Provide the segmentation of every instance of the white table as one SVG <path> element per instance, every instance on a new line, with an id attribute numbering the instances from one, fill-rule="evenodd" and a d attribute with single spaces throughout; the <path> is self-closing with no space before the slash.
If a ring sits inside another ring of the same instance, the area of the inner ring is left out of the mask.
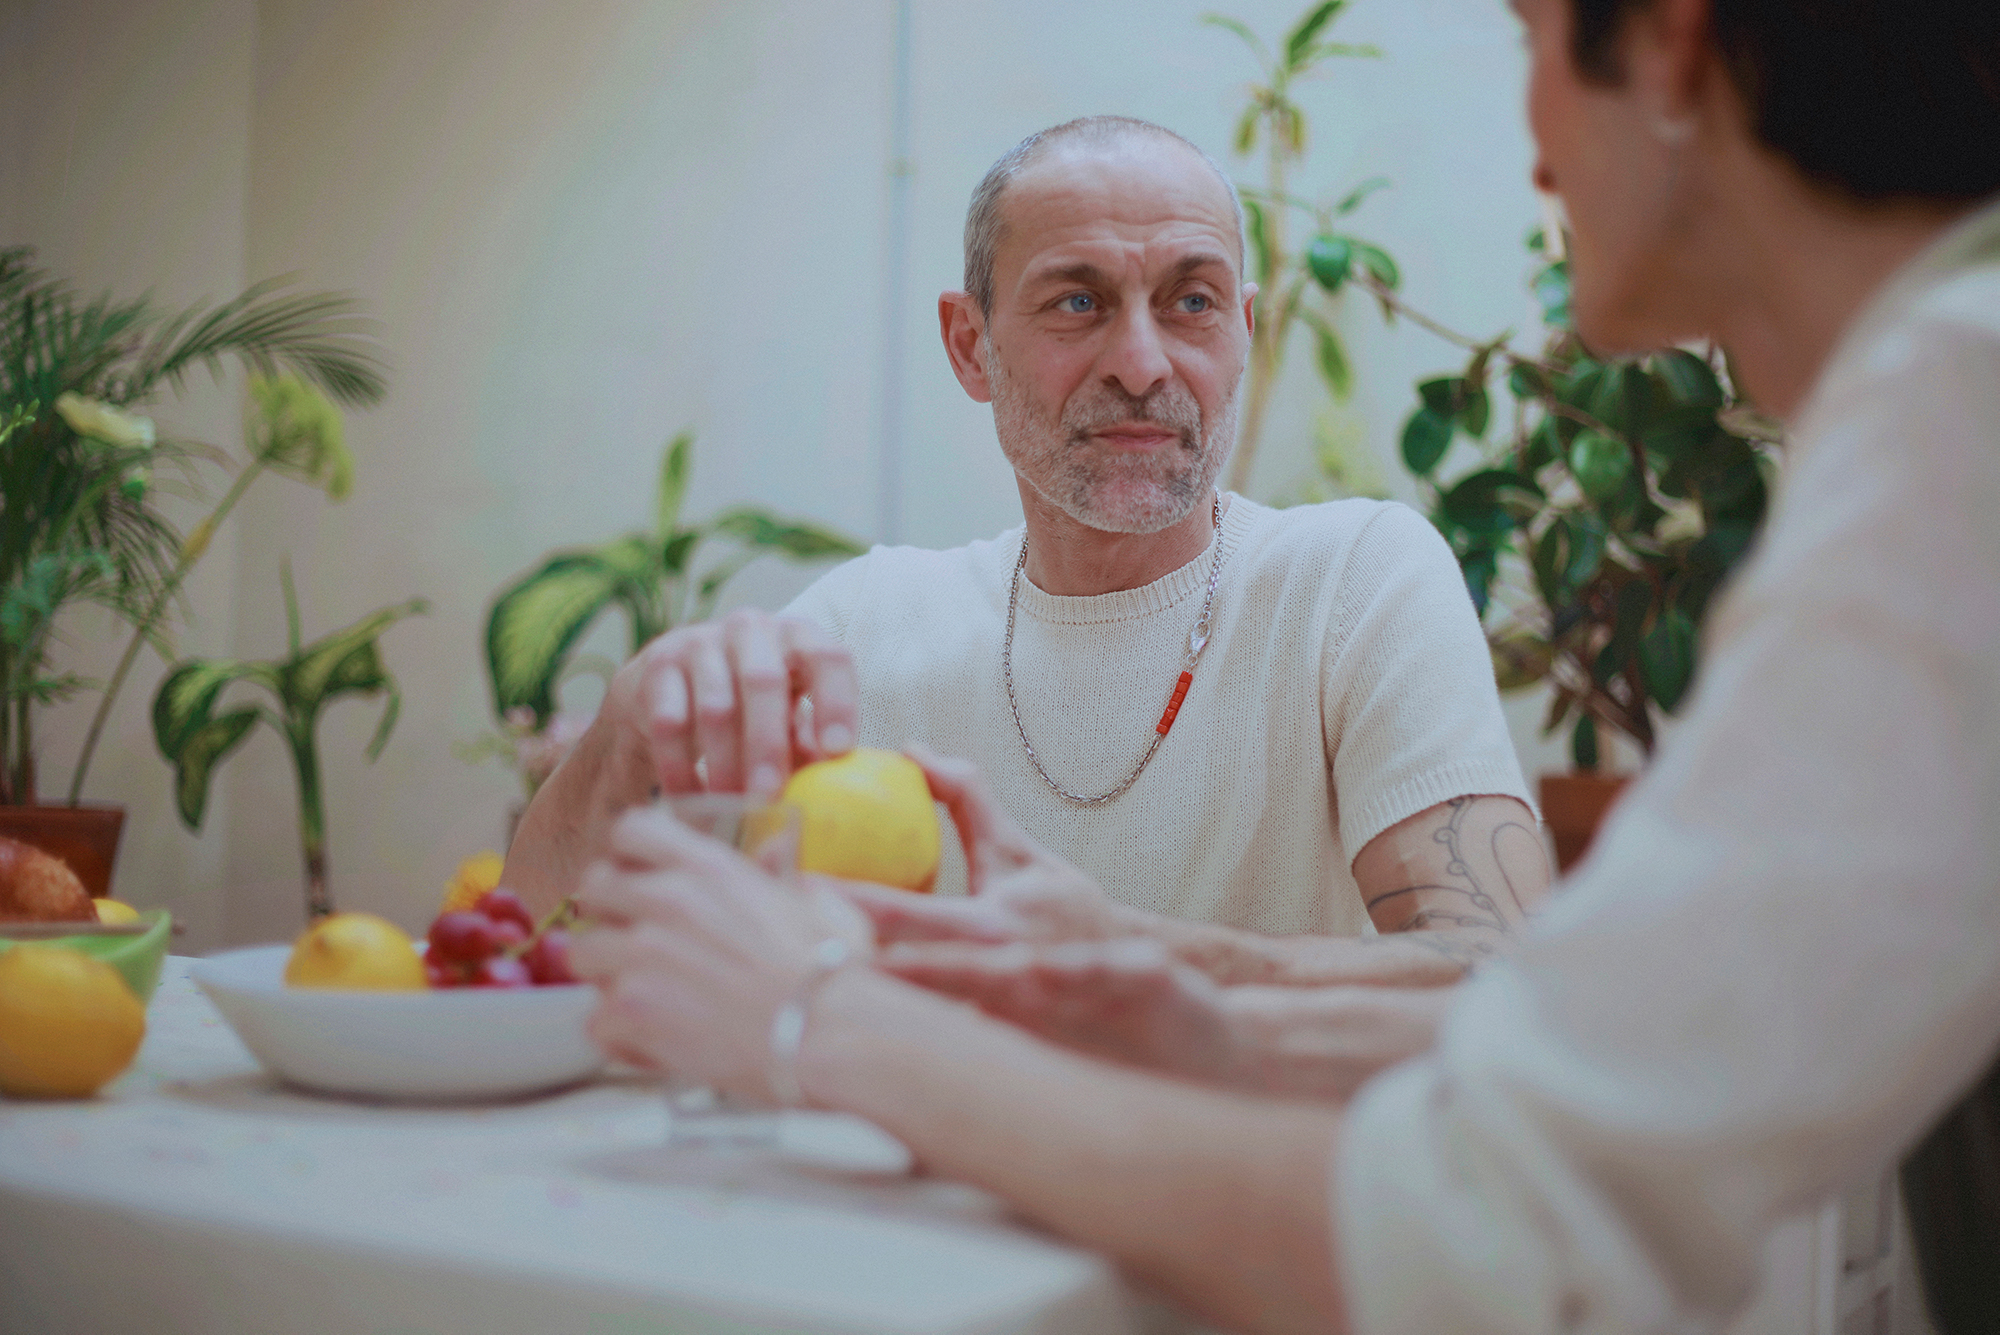
<path id="1" fill-rule="evenodd" d="M 897 1171 L 898 1146 L 862 1122 L 819 1114 L 788 1114 L 782 1155 L 694 1155 L 662 1149 L 667 1115 L 656 1086 L 613 1078 L 545 1098 L 476 1107 L 394 1107 L 311 1097 L 272 1083 L 186 976 L 186 960 L 169 960 L 137 1064 L 93 1102 L 44 1104 L 0 1100 L 0 1332 L 63 1335 L 379 1332 L 383 1335 L 634 1335 L 638 1332 L 1026 1332 L 1091 1335 L 1184 1328 L 1156 1307 L 1134 1300 L 1104 1260 L 1028 1230 L 983 1192 Z"/>

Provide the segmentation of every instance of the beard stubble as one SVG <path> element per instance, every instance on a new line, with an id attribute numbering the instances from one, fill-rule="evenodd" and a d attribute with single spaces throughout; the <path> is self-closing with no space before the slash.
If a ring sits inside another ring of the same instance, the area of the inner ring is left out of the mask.
<path id="1" fill-rule="evenodd" d="M 1029 397 L 1010 376 L 988 342 L 987 366 L 997 433 L 1007 460 L 1038 494 L 1076 521 L 1101 531 L 1135 534 L 1157 533 L 1181 521 L 1209 494 L 1233 440 L 1239 379 L 1230 385 L 1213 422 L 1204 422 L 1200 404 L 1185 384 L 1175 379 L 1136 397 L 1117 385 L 1099 382 L 1071 396 L 1054 422 L 1038 412 Z M 1143 421 L 1165 428 L 1177 437 L 1176 445 L 1160 451 L 1116 451 L 1093 441 L 1096 432 Z"/>

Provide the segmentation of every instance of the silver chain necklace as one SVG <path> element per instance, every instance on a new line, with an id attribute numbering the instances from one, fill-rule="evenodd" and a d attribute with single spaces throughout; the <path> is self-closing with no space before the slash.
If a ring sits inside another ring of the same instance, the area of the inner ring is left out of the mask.
<path id="1" fill-rule="evenodd" d="M 1211 565 L 1202 610 L 1189 635 L 1181 671 L 1151 742 L 1130 773 L 1112 789 L 1094 796 L 1075 793 L 1061 786 L 1042 765 L 1026 733 L 1012 679 L 1011 654 L 1017 614 L 1019 586 L 1027 556 L 1026 531 L 1011 580 L 1002 665 L 1007 697 L 1023 749 L 1033 769 L 1057 796 L 1077 806 L 1095 806 L 1109 803 L 1130 790 L 1169 733 L 1192 681 L 1192 673 L 1209 637 L 1211 614 L 1223 553 L 1220 525 L 1221 504 L 1218 492 L 1212 506 L 1215 552 Z"/>

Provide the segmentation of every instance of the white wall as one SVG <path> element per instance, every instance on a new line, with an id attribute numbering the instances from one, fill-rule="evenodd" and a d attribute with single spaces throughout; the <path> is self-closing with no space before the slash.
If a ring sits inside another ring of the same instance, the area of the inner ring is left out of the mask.
<path id="1" fill-rule="evenodd" d="M 290 553 L 312 634 L 417 593 L 435 610 L 388 633 L 383 651 L 406 691 L 402 724 L 378 765 L 361 761 L 374 709 L 337 705 L 323 728 L 335 888 L 343 903 L 420 924 L 459 857 L 498 842 L 514 780 L 451 754 L 489 724 L 478 631 L 492 592 L 548 549 L 639 525 L 661 442 L 683 426 L 699 432 L 692 513 L 749 500 L 881 538 L 881 443 L 901 437 L 902 540 L 954 544 L 1018 521 L 1018 503 L 984 408 L 962 397 L 935 342 L 935 293 L 958 282 L 963 204 L 985 165 L 1029 131 L 1080 113 L 1122 111 L 1175 125 L 1227 163 L 1229 132 L 1253 67 L 1234 38 L 1197 20 L 1213 3 L 919 0 L 911 8 L 909 242 L 900 289 L 889 242 L 896 3 L 776 4 L 426 0 L 6 0 L 4 58 L 29 74 L 0 107 L 0 236 L 29 240 L 84 285 L 190 301 L 278 272 L 359 294 L 378 318 L 394 371 L 389 401 L 349 420 L 359 485 L 343 506 L 281 479 L 261 484 L 202 573 L 189 647 L 266 658 L 283 645 L 276 562 Z M 1497 0 L 1357 0 L 1337 35 L 1384 48 L 1385 60 L 1341 62 L 1301 93 L 1315 128 L 1300 194 L 1332 194 L 1377 173 L 1395 181 L 1352 221 L 1402 259 L 1412 300 L 1465 331 L 1484 335 L 1528 320 L 1522 238 L 1537 219 L 1517 98 L 1521 60 L 1513 23 Z M 287 934 L 299 913 L 292 779 L 276 737 L 260 736 L 228 767 L 200 841 L 178 829 L 144 719 L 160 666 L 149 659 L 91 792 L 132 805 L 119 885 L 135 900 L 171 903 L 197 927 L 192 946 Z M 1345 313 L 1362 387 L 1349 409 L 1393 484 L 1407 488 L 1392 445 L 1416 378 L 1456 363 L 1456 352 L 1355 302 Z M 1312 420 L 1325 407 L 1300 342 L 1251 492 L 1271 496 L 1309 467 Z M 161 415 L 234 444 L 232 395 L 201 392 Z M 772 562 L 743 577 L 736 596 L 775 606 L 810 575 Z M 1269 35 L 1296 16 L 1294 0 L 1249 0 L 1229 8 Z M 885 337 L 899 326 L 903 393 L 884 402 Z"/>

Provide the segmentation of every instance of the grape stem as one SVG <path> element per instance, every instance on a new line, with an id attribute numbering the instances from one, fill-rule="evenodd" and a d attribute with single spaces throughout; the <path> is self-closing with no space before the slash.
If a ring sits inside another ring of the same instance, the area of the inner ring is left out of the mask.
<path id="1" fill-rule="evenodd" d="M 553 909 L 538 922 L 526 939 L 514 945 L 504 947 L 501 952 L 503 956 L 517 959 L 521 958 L 538 943 L 549 930 L 568 926 L 577 919 L 576 907 L 573 897 L 564 897 Z"/>

